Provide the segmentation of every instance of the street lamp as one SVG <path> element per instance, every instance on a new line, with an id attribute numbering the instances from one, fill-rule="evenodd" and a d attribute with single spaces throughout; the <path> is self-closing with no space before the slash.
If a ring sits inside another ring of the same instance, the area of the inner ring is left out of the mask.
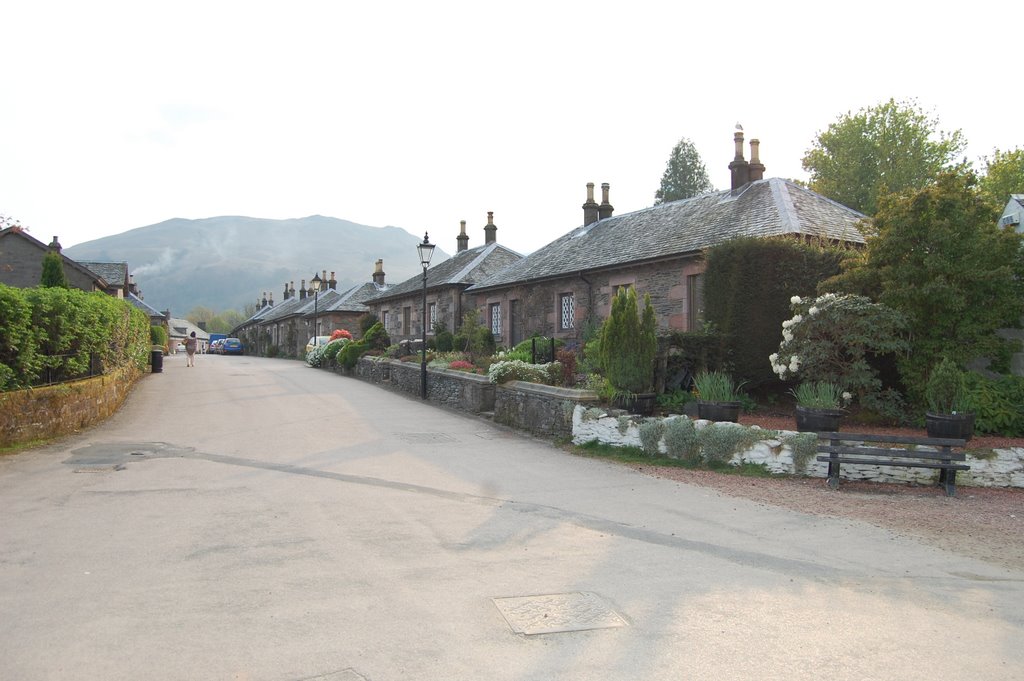
<path id="1" fill-rule="evenodd" d="M 318 337 L 318 292 L 320 289 L 323 282 L 317 274 L 314 274 L 314 276 L 310 281 L 310 287 L 314 293 L 314 309 L 313 340 L 314 349 L 319 344 Z"/>
<path id="2" fill-rule="evenodd" d="M 423 270 L 422 302 L 423 306 L 422 329 L 421 362 L 421 398 L 426 400 L 427 396 L 426 346 L 427 338 L 426 326 L 428 322 L 427 317 L 427 271 L 435 246 L 429 243 L 428 233 L 425 233 L 423 242 L 417 246 L 418 253 Z"/>

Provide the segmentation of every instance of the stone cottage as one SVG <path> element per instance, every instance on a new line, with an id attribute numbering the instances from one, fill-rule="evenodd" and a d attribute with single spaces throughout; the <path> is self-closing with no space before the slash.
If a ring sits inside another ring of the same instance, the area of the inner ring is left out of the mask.
<path id="1" fill-rule="evenodd" d="M 521 260 L 523 256 L 497 243 L 493 212 L 487 212 L 487 223 L 484 227 L 485 243 L 472 249 L 468 247 L 469 237 L 466 232 L 466 223 L 462 220 L 460 233 L 457 238 L 457 252 L 453 257 L 429 268 L 427 272 L 427 316 L 426 331 L 428 339 L 438 323 L 450 330 L 456 330 L 461 324 L 464 313 L 475 308 L 471 305 L 467 307 L 463 292 L 474 284 L 505 269 Z M 383 324 L 393 343 L 422 338 L 424 331 L 423 308 L 423 279 L 420 274 L 392 287 L 365 303 Z M 491 320 L 491 329 L 498 343 L 507 342 L 507 334 L 501 326 L 500 310 Z"/>
<path id="2" fill-rule="evenodd" d="M 581 342 L 585 324 L 596 324 L 609 315 L 611 299 L 621 287 L 635 287 L 639 295 L 649 294 L 662 330 L 695 330 L 702 324 L 704 249 L 736 237 L 791 237 L 863 244 L 864 238 L 857 226 L 866 216 L 792 182 L 779 178 L 764 179 L 758 140 L 750 140 L 751 160 L 744 159 L 743 132 L 735 133 L 735 157 L 730 166 L 733 184 L 729 190 L 717 191 L 616 216 L 609 201 L 609 184 L 602 184 L 602 204 L 595 203 L 592 183 L 587 185 L 583 225 L 515 263 L 476 282 L 464 292 L 465 305 L 502 330 L 503 342 L 509 346 L 535 333 L 560 338 L 571 344 Z"/>
<path id="3" fill-rule="evenodd" d="M 56 235 L 48 246 L 36 239 L 21 227 L 13 226 L 0 231 L 0 283 L 17 288 L 30 288 L 40 285 L 42 273 L 42 261 L 47 252 L 53 251 L 61 255 L 64 272 L 70 287 L 86 291 L 117 291 L 117 281 L 109 282 L 98 273 L 64 255 Z"/>

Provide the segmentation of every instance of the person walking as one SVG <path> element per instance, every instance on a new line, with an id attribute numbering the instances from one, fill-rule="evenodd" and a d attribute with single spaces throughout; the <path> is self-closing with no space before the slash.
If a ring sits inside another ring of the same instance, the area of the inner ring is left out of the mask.
<path id="1" fill-rule="evenodd" d="M 193 331 L 185 342 L 185 347 L 187 358 L 187 367 L 194 367 L 194 358 L 197 350 L 198 342 L 195 331 Z"/>

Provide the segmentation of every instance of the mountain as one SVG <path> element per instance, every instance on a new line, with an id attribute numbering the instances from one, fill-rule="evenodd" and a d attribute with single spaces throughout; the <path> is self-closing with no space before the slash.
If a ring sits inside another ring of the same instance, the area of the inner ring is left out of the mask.
<path id="1" fill-rule="evenodd" d="M 193 307 L 203 305 L 218 312 L 228 309 L 242 310 L 246 304 L 253 303 L 265 292 L 273 292 L 275 302 L 281 302 L 285 283 L 294 281 L 295 289 L 321 271 L 335 272 L 339 291 L 371 280 L 377 259 L 382 259 L 388 283 L 396 284 L 422 272 L 415 247 L 421 239 L 398 227 L 371 227 L 332 217 L 314 216 L 299 219 L 275 220 L 246 217 L 226 216 L 193 220 L 177 218 L 69 247 L 62 251 L 73 260 L 126 262 L 147 303 L 158 310 L 170 309 L 175 316 L 183 317 Z M 431 264 L 442 261 L 449 256 L 438 247 Z"/>

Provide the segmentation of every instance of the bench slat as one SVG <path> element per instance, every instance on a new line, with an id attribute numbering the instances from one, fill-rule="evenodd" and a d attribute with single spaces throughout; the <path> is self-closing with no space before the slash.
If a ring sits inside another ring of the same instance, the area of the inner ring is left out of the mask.
<path id="1" fill-rule="evenodd" d="M 824 462 L 871 465 L 882 465 L 902 467 L 914 467 L 955 470 L 970 470 L 970 466 L 966 464 L 938 463 L 926 462 L 900 461 L 846 457 L 833 458 L 825 455 L 819 455 L 816 460 Z"/>
<path id="2" fill-rule="evenodd" d="M 834 453 L 839 454 L 886 456 L 897 458 L 908 458 L 962 461 L 966 461 L 966 454 L 962 452 L 946 452 L 930 450 L 913 450 L 878 448 L 874 447 L 836 446 L 819 444 L 817 451 L 822 454 Z"/>
<path id="3" fill-rule="evenodd" d="M 902 444 L 927 445 L 941 446 L 962 447 L 966 445 L 966 441 L 962 439 L 919 437 L 911 437 L 896 435 L 890 435 L 840 432 L 818 432 L 818 440 L 833 440 L 867 442 L 880 442 Z"/>

